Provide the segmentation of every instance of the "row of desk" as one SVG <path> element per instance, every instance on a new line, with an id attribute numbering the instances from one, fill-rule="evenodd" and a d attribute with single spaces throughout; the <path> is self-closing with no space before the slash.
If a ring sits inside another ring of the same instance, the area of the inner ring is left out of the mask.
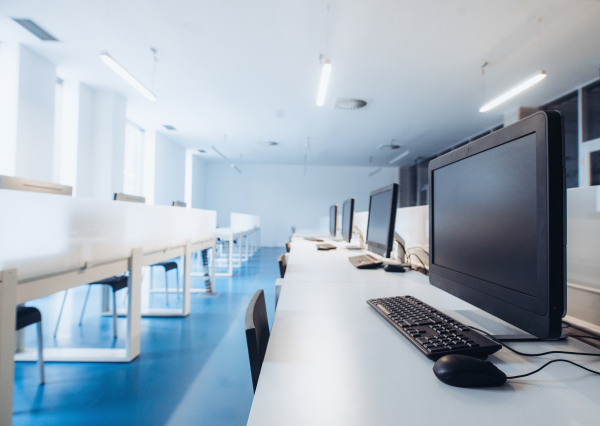
<path id="1" fill-rule="evenodd" d="M 212 275 L 215 271 L 216 211 L 180 208 L 114 201 L 58 196 L 51 194 L 5 190 L 0 190 L 0 204 L 4 207 L 0 211 L 0 264 L 0 425 L 11 425 L 15 361 L 37 360 L 36 352 L 28 349 L 15 355 L 15 309 L 17 305 L 81 285 L 124 273 L 128 274 L 128 302 L 125 314 L 127 323 L 124 349 L 114 348 L 44 348 L 44 361 L 67 362 L 130 362 L 140 354 L 140 328 L 142 316 L 187 316 L 190 311 L 190 296 L 192 292 L 203 292 L 207 290 L 191 288 L 191 265 L 192 253 L 212 248 Z M 153 309 L 142 307 L 142 268 L 179 257 L 183 258 L 182 308 L 164 309 Z"/>
<path id="2" fill-rule="evenodd" d="M 219 242 L 218 246 L 216 266 L 219 268 L 225 268 L 224 272 L 220 270 L 215 274 L 218 276 L 233 276 L 233 268 L 241 268 L 243 262 L 248 261 L 260 246 L 260 217 L 254 215 L 235 213 L 231 213 L 230 218 L 230 226 L 223 228 L 217 228 L 216 232 L 216 236 Z M 237 251 L 233 249 L 237 244 Z"/>
<path id="3" fill-rule="evenodd" d="M 414 296 L 467 324 L 477 326 L 495 334 L 513 334 L 519 331 L 469 304 L 429 284 L 428 277 L 417 272 L 387 273 L 382 270 L 358 270 L 346 259 L 361 252 L 344 250 L 345 243 L 332 242 L 340 247 L 331 251 L 317 251 L 315 243 L 295 236 L 292 243 L 281 291 L 265 358 L 248 422 L 249 426 L 289 425 L 448 425 L 479 424 L 502 425 L 508 424 L 587 425 L 597 424 L 600 413 L 600 378 L 568 364 L 555 364 L 531 377 L 510 381 L 501 388 L 471 389 L 450 387 L 439 381 L 432 372 L 433 361 L 429 360 L 366 303 L 367 299 L 404 295 Z M 532 371 L 551 359 L 566 358 L 600 371 L 600 361 L 590 357 L 553 355 L 535 358 L 519 356 L 503 348 L 488 359 L 510 376 Z M 552 350 L 596 351 L 591 347 L 572 338 L 559 342 L 522 342 L 512 344 L 524 353 Z"/>

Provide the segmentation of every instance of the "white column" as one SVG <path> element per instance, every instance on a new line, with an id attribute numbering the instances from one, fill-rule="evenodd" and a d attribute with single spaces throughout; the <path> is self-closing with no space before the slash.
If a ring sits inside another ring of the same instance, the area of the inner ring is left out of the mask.
<path id="1" fill-rule="evenodd" d="M 143 194 L 147 204 L 154 205 L 155 181 L 155 168 L 156 146 L 156 130 L 145 130 L 144 135 L 144 146 L 143 153 L 144 157 L 143 164 Z"/>
<path id="2" fill-rule="evenodd" d="M 16 174 L 17 127 L 18 105 L 19 71 L 20 45 L 16 43 L 4 42 L 0 42 L 0 174 L 12 176 Z"/>
<path id="3" fill-rule="evenodd" d="M 193 174 L 194 154 L 195 150 L 188 149 L 186 150 L 185 165 L 185 177 L 184 196 L 184 200 L 187 205 L 187 208 L 192 208 L 193 180 Z"/>

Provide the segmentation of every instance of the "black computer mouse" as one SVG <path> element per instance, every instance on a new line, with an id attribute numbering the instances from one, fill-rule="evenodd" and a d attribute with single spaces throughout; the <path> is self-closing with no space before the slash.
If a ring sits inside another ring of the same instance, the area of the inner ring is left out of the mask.
<path id="1" fill-rule="evenodd" d="M 495 387 L 504 385 L 507 379 L 506 374 L 490 362 L 463 355 L 448 355 L 437 360 L 433 367 L 433 371 L 437 378 L 444 383 L 452 386 L 461 387 Z"/>

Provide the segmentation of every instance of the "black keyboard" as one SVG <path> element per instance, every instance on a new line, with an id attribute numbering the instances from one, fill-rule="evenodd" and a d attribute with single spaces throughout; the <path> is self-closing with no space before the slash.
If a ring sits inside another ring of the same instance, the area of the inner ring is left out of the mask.
<path id="1" fill-rule="evenodd" d="M 368 269 L 380 267 L 383 263 L 383 261 L 376 258 L 370 255 L 360 255 L 358 256 L 349 257 L 348 259 L 356 268 L 363 269 Z"/>
<path id="2" fill-rule="evenodd" d="M 417 299 L 411 296 L 402 296 L 368 300 L 367 303 L 392 324 L 426 356 L 434 360 L 449 354 L 462 354 L 476 357 L 490 355 L 500 350 L 502 346 L 480 333 L 459 322 Z"/>
<path id="3" fill-rule="evenodd" d="M 336 246 L 329 244 L 317 244 L 317 249 L 320 250 L 332 250 L 337 248 Z"/>

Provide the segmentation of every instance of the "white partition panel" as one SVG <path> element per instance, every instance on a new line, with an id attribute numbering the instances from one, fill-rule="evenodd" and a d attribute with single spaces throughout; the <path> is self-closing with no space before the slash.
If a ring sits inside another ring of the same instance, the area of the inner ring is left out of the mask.
<path id="1" fill-rule="evenodd" d="M 360 230 L 364 237 L 365 239 L 366 237 L 368 222 L 368 211 L 363 211 L 365 212 L 355 212 L 353 218 L 353 226 L 355 226 Z"/>
<path id="2" fill-rule="evenodd" d="M 84 267 L 130 257 L 133 249 L 140 246 L 145 253 L 184 246 L 189 239 L 193 243 L 214 238 L 216 226 L 216 212 L 196 209 L 176 209 L 165 206 L 155 206 L 133 203 L 85 198 L 59 197 L 49 194 L 4 190 L 0 190 L 0 236 L 0 270 L 18 268 L 20 281 Z"/>
<path id="3" fill-rule="evenodd" d="M 413 207 L 397 208 L 395 230 L 405 241 L 408 247 L 416 246 L 424 248 L 428 251 L 429 243 L 429 206 L 415 206 Z"/>
<path id="4" fill-rule="evenodd" d="M 568 307 L 566 320 L 600 334 L 600 186 L 587 187 L 568 189 L 567 194 L 567 272 L 568 292 L 567 299 Z"/>
<path id="5" fill-rule="evenodd" d="M 245 232 L 250 230 L 254 228 L 254 216 L 246 214 L 236 213 L 231 213 L 230 221 L 230 225 L 231 231 L 235 233 L 240 232 Z"/>

